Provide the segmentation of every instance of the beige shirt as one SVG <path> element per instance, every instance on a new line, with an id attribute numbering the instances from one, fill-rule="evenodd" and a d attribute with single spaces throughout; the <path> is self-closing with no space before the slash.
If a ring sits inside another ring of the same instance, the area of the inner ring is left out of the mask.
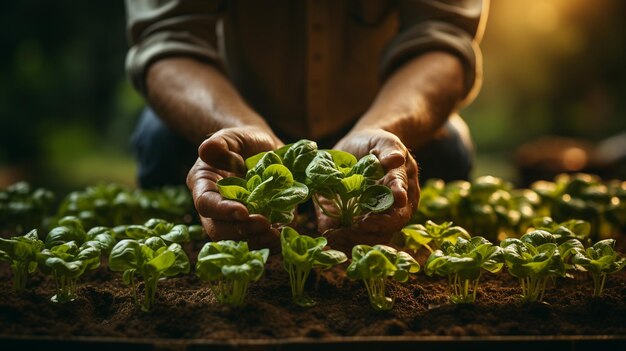
<path id="1" fill-rule="evenodd" d="M 160 58 L 172 56 L 190 56 L 219 67 L 229 78 L 249 104 L 278 132 L 296 138 L 321 138 L 353 124 L 368 108 L 385 78 L 404 62 L 426 51 L 443 50 L 458 56 L 464 65 L 466 101 L 473 97 L 481 76 L 481 63 L 478 42 L 482 33 L 487 5 L 480 0 L 404 0 L 395 1 L 373 0 L 276 0 L 272 1 L 258 0 L 237 1 L 219 0 L 126 0 L 130 47 L 126 63 L 128 74 L 133 84 L 141 93 L 145 93 L 145 76 L 149 65 Z"/>

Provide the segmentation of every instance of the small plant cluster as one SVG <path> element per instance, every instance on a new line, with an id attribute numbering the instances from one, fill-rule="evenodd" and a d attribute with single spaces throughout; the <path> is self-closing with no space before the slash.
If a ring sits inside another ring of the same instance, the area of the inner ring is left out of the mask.
<path id="1" fill-rule="evenodd" d="M 91 186 L 81 191 L 74 191 L 67 195 L 59 207 L 56 217 L 74 216 L 80 219 L 86 227 L 103 226 L 113 226 L 143 223 L 151 218 L 161 218 L 170 222 L 185 223 L 191 223 L 195 212 L 190 192 L 184 187 L 166 187 L 156 190 L 146 190 L 140 189 L 132 190 L 119 184 L 112 183 Z"/>
<path id="2" fill-rule="evenodd" d="M 534 182 L 531 187 L 540 197 L 539 211 L 546 214 L 558 221 L 565 221 L 572 218 L 580 219 L 589 222 L 591 226 L 592 239 L 595 241 L 609 237 L 616 231 L 626 229 L 626 182 L 614 180 L 615 181 L 602 182 L 597 176 L 579 173 L 574 175 L 562 174 L 556 177 L 553 182 L 545 181 Z"/>
<path id="3" fill-rule="evenodd" d="M 596 176 L 581 173 L 572 175 L 563 174 L 556 177 L 555 182 L 539 181 L 531 185 L 530 189 L 514 189 L 511 184 L 497 177 L 487 176 L 480 177 L 472 182 L 456 181 L 447 183 L 437 179 L 430 180 L 422 187 L 419 207 L 412 219 L 411 223 L 425 223 L 428 219 L 438 223 L 451 221 L 464 228 L 472 235 L 481 235 L 493 242 L 500 241 L 507 237 L 516 237 L 534 227 L 536 219 L 548 216 L 560 223 L 575 218 L 591 223 L 590 232 L 594 241 L 609 237 L 616 232 L 626 232 L 626 182 L 616 181 L 601 182 Z"/>
<path id="4" fill-rule="evenodd" d="M 430 253 L 424 268 L 426 275 L 431 276 L 435 275 L 447 277 L 450 289 L 450 303 L 471 303 L 475 301 L 480 278 L 484 272 L 496 273 L 506 266 L 508 273 L 520 280 L 523 300 L 529 302 L 542 301 L 547 285 L 557 277 L 565 277 L 568 271 L 588 271 L 594 282 L 594 296 L 600 296 L 607 276 L 620 270 L 626 265 L 626 260 L 614 250 L 615 239 L 605 239 L 592 245 L 589 239 L 590 223 L 580 220 L 570 220 L 560 223 L 556 222 L 548 216 L 534 219 L 532 226 L 536 228 L 518 238 L 505 238 L 498 247 L 485 238 L 478 236 L 470 237 L 462 227 L 454 226 L 449 222 L 438 224 L 428 220 L 425 225 L 409 225 L 403 229 L 404 247 L 415 252 L 425 247 Z"/>
<path id="5" fill-rule="evenodd" d="M 0 240 L 0 260 L 9 262 L 13 271 L 14 289 L 19 293 L 25 291 L 28 274 L 33 273 L 38 267 L 41 272 L 54 277 L 56 293 L 50 300 L 61 303 L 72 301 L 77 298 L 77 285 L 80 278 L 85 272 L 99 267 L 103 257 L 108 257 L 108 265 L 111 270 L 123 272 L 123 282 L 131 286 L 135 302 L 144 310 L 149 310 L 154 303 L 157 283 L 159 279 L 189 272 L 189 261 L 180 244 L 188 242 L 194 237 L 198 237 L 203 229 L 197 225 L 188 226 L 180 224 L 176 225 L 161 219 L 150 219 L 143 225 L 131 225 L 113 228 L 99 226 L 86 230 L 81 220 L 73 216 L 67 216 L 60 219 L 57 226 L 50 230 L 43 241 L 38 238 L 37 231 L 33 230 L 25 235 Z M 136 277 L 141 276 L 144 281 L 144 299 L 138 299 Z"/>
<path id="6" fill-rule="evenodd" d="M 219 180 L 217 184 L 221 195 L 225 198 L 239 201 L 246 205 L 250 213 L 261 214 L 267 217 L 272 223 L 287 224 L 293 220 L 295 207 L 311 198 L 326 215 L 337 220 L 345 227 L 350 227 L 360 218 L 370 212 L 383 212 L 393 205 L 393 196 L 389 188 L 377 183 L 385 174 L 379 160 L 373 155 L 368 155 L 358 160 L 351 154 L 337 150 L 318 150 L 316 142 L 306 140 L 301 140 L 293 144 L 287 145 L 274 151 L 265 152 L 252 156 L 245 161 L 248 170 L 244 178 L 230 177 Z"/>
<path id="7" fill-rule="evenodd" d="M 0 232 L 22 233 L 28 228 L 44 228 L 45 224 L 44 221 L 53 209 L 53 205 L 55 198 L 54 194 L 49 190 L 42 188 L 32 188 L 27 182 L 19 182 L 0 190 Z"/>

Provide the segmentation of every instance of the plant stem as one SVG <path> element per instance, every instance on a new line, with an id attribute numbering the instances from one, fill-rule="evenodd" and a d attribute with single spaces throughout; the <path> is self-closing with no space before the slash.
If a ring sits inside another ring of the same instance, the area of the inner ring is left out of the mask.
<path id="1" fill-rule="evenodd" d="M 594 297 L 598 297 L 602 295 L 602 294 L 606 279 L 607 274 L 598 274 L 592 273 L 592 277 L 594 282 L 594 291 L 593 295 Z"/>
<path id="2" fill-rule="evenodd" d="M 309 307 L 314 305 L 315 303 L 313 300 L 307 297 L 304 292 L 306 282 L 310 273 L 310 269 L 303 268 L 289 262 L 287 271 L 288 270 L 289 275 L 292 294 L 292 298 L 295 303 L 303 307 Z"/>
<path id="3" fill-rule="evenodd" d="M 385 278 L 372 278 L 370 279 L 365 279 L 364 281 L 372 307 L 376 310 L 382 311 L 386 310 L 390 310 L 393 306 L 394 301 L 390 298 L 385 295 Z"/>
<path id="4" fill-rule="evenodd" d="M 59 303 L 63 303 L 73 301 L 76 299 L 76 290 L 77 282 L 76 278 L 66 277 L 68 276 L 59 275 L 58 272 L 54 271 L 54 275 L 56 288 L 56 293 L 51 299 L 51 301 Z"/>
<path id="5" fill-rule="evenodd" d="M 11 265 L 14 275 L 13 280 L 13 284 L 14 290 L 18 293 L 24 292 L 26 288 L 26 284 L 28 276 L 28 270 L 29 262 L 13 262 Z"/>

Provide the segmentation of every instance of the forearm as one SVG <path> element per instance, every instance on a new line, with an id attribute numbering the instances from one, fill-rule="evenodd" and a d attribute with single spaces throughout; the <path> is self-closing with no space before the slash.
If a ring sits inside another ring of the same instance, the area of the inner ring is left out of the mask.
<path id="1" fill-rule="evenodd" d="M 209 134 L 224 128 L 244 126 L 258 126 L 273 134 L 264 119 L 248 106 L 233 86 L 220 71 L 209 65 L 190 58 L 166 58 L 153 63 L 146 76 L 147 96 L 150 104 L 167 125 L 194 143 L 199 145 Z"/>
<path id="2" fill-rule="evenodd" d="M 463 98 L 463 70 L 461 62 L 453 55 L 443 52 L 434 52 L 421 55 L 406 63 L 395 71 L 385 82 L 372 105 L 355 126 L 354 130 L 373 128 L 379 128 L 397 135 L 406 146 L 413 149 L 418 148 L 428 142 L 439 128 L 445 123 L 448 117 Z"/>

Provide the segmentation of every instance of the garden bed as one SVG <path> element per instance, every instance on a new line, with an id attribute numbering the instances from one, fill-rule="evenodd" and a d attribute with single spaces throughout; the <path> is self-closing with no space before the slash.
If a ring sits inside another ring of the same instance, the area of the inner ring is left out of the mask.
<path id="1" fill-rule="evenodd" d="M 404 284 L 391 284 L 390 292 L 397 300 L 391 312 L 377 312 L 370 308 L 368 298 L 362 283 L 346 279 L 344 267 L 336 267 L 322 274 L 315 290 L 315 275 L 309 280 L 311 296 L 319 302 L 315 307 L 307 309 L 292 304 L 287 273 L 283 270 L 279 255 L 269 259 L 264 278 L 250 286 L 247 304 L 240 309 L 217 304 L 208 287 L 192 275 L 160 281 L 156 305 L 151 313 L 142 312 L 134 305 L 130 291 L 121 281 L 121 275 L 111 272 L 105 266 L 86 274 L 79 288 L 79 298 L 71 303 L 55 304 L 48 301 L 54 290 L 54 281 L 39 273 L 34 275 L 24 296 L 18 296 L 12 290 L 9 268 L 4 265 L 0 271 L 0 326 L 3 342 L 19 347 L 37 347 L 54 343 L 77 349 L 87 347 L 142 349 L 173 349 L 234 348 L 259 350 L 270 349 L 316 349 L 320 343 L 335 349 L 366 344 L 370 346 L 388 344 L 401 349 L 415 344 L 443 347 L 451 347 L 457 344 L 509 349 L 518 344 L 527 348 L 538 342 L 549 342 L 559 349 L 567 350 L 601 344 L 606 346 L 626 344 L 626 272 L 622 271 L 609 277 L 602 298 L 591 298 L 592 282 L 583 276 L 576 279 L 560 279 L 546 292 L 545 303 L 525 305 L 518 302 L 519 282 L 506 273 L 484 275 L 475 305 L 447 305 L 447 282 L 440 278 L 430 278 L 421 274 Z"/>

